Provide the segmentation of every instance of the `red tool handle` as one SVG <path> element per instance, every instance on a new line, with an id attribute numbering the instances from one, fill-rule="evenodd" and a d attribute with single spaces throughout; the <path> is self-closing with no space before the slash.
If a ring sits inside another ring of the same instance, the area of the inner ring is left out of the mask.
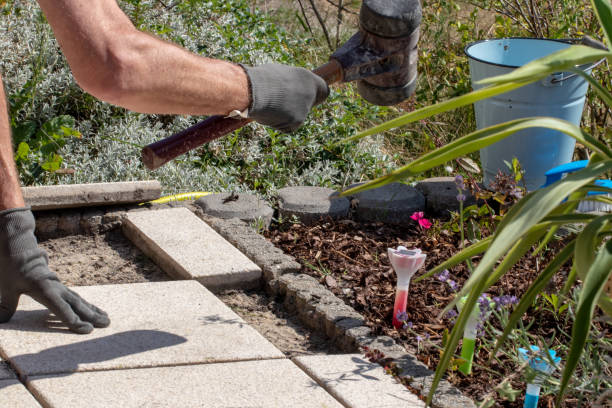
<path id="1" fill-rule="evenodd" d="M 148 145 L 142 149 L 141 154 L 142 160 L 147 168 L 153 170 L 158 168 L 180 155 L 240 128 L 252 121 L 252 119 L 232 118 L 224 116 L 219 115 L 212 116 L 201 122 L 189 128 L 164 139 Z M 312 71 L 321 77 L 329 84 L 337 82 L 342 79 L 342 69 L 339 63 L 333 59 L 330 62 Z"/>

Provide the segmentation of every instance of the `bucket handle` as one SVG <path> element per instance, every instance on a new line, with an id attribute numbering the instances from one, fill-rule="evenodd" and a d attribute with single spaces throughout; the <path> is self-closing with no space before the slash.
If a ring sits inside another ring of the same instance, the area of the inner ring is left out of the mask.
<path id="1" fill-rule="evenodd" d="M 589 36 L 586 35 L 581 38 L 574 38 L 562 39 L 561 41 L 573 44 L 579 44 L 588 46 L 608 51 L 608 49 L 605 44 Z M 577 76 L 577 74 L 573 73 L 569 75 L 565 76 L 561 74 L 557 73 L 550 76 L 546 83 L 553 85 L 560 84 L 564 81 Z M 603 58 L 587 68 L 592 70 L 597 67 L 605 61 L 605 58 Z"/>

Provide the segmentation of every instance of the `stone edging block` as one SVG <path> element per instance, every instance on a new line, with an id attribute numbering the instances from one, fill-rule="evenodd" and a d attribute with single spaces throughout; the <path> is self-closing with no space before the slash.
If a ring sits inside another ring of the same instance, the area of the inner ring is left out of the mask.
<path id="1" fill-rule="evenodd" d="M 312 329 L 321 331 L 331 338 L 344 351 L 355 352 L 366 346 L 380 351 L 395 360 L 403 375 L 413 379 L 412 386 L 426 396 L 431 386 L 434 373 L 423 363 L 419 361 L 391 338 L 386 336 L 372 336 L 370 328 L 365 325 L 365 319 L 356 311 L 332 293 L 311 276 L 300 273 L 301 265 L 292 257 L 285 254 L 250 227 L 238 219 L 224 220 L 205 215 L 196 210 L 197 215 L 262 268 L 268 293 L 283 298 L 285 307 L 297 313 L 302 323 Z M 433 401 L 434 406 L 441 408 L 472 408 L 476 405 L 451 384 L 443 380 L 439 385 Z"/>
<path id="2" fill-rule="evenodd" d="M 195 205 L 201 207 L 203 211 L 211 216 L 225 219 L 238 218 L 246 222 L 251 222 L 260 223 L 266 230 L 270 225 L 273 217 L 274 211 L 265 201 L 252 194 L 242 193 L 235 195 L 228 193 L 217 193 L 202 197 L 195 201 Z"/>
<path id="3" fill-rule="evenodd" d="M 458 192 L 454 177 L 435 177 L 433 178 L 423 179 L 416 184 L 415 188 L 423 193 L 426 200 L 426 211 L 429 213 L 444 216 L 448 216 L 450 212 L 458 212 L 460 207 L 457 198 Z M 463 193 L 466 197 L 464 204 L 465 207 L 477 203 L 475 198 L 468 190 Z"/>
<path id="4" fill-rule="evenodd" d="M 125 204 L 154 200 L 161 196 L 161 186 L 158 180 L 145 181 L 103 183 L 45 186 L 23 187 L 22 191 L 26 204 L 32 207 L 32 210 L 45 210 L 94 206 Z"/>

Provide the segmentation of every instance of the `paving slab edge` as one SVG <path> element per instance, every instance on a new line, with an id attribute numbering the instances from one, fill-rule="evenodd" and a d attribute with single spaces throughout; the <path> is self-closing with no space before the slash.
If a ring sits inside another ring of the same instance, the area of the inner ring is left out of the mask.
<path id="1" fill-rule="evenodd" d="M 381 351 L 385 356 L 394 360 L 404 376 L 412 378 L 411 386 L 420 393 L 422 398 L 427 395 L 433 382 L 434 374 L 426 365 L 410 354 L 392 338 L 387 336 L 372 336 L 371 331 L 365 324 L 365 320 L 359 313 L 349 306 L 309 275 L 300 273 L 301 265 L 292 257 L 288 255 L 268 241 L 251 227 L 239 219 L 220 219 L 204 214 L 201 209 L 195 207 L 195 213 L 227 240 L 234 245 L 262 269 L 263 273 L 264 286 L 268 294 L 282 298 L 284 306 L 291 311 L 296 312 L 303 324 L 312 329 L 323 332 L 329 337 L 343 350 L 349 352 L 361 351 L 364 346 Z M 441 408 L 476 407 L 473 401 L 464 395 L 448 381 L 442 380 L 439 385 L 433 400 L 433 406 Z"/>

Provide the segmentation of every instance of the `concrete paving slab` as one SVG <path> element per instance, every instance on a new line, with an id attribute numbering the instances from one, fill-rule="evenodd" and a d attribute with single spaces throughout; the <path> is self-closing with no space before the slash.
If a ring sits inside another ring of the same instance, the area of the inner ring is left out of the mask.
<path id="1" fill-rule="evenodd" d="M 267 360 L 219 364 L 109 371 L 82 373 L 65 376 L 34 377 L 30 379 L 29 387 L 48 402 L 50 408 L 93 408 L 122 407 L 126 408 L 157 407 L 190 408 L 195 407 L 249 408 L 323 407 L 334 408 L 343 406 L 289 360 Z"/>
<path id="2" fill-rule="evenodd" d="M 158 180 L 146 181 L 101 183 L 46 186 L 23 187 L 22 192 L 27 205 L 31 206 L 33 211 L 76 207 L 113 205 L 148 201 L 159 198 L 161 194 L 161 186 Z"/>
<path id="3" fill-rule="evenodd" d="M 13 373 L 9 368 L 6 362 L 5 362 L 0 359 L 0 380 L 15 379 L 15 377 Z"/>
<path id="4" fill-rule="evenodd" d="M 425 407 L 425 403 L 403 386 L 395 381 L 391 376 L 385 374 L 383 368 L 362 358 L 359 354 L 302 356 L 294 358 L 294 362 L 347 407 L 354 408 L 418 408 Z"/>
<path id="5" fill-rule="evenodd" d="M 214 217 L 225 219 L 237 218 L 246 222 L 261 222 L 263 227 L 267 229 L 270 225 L 274 212 L 272 208 L 263 200 L 254 195 L 245 193 L 220 193 L 216 194 L 211 194 L 200 198 L 194 203 L 202 209 L 204 213 Z"/>
<path id="6" fill-rule="evenodd" d="M 2 380 L 0 383 L 0 406 L 5 407 L 32 408 L 41 408 L 41 405 L 36 400 L 20 382 L 16 380 Z"/>
<path id="7" fill-rule="evenodd" d="M 22 297 L 18 310 L 11 321 L 0 326 L 0 352 L 22 376 L 83 371 L 249 360 L 283 358 L 283 354 L 204 287 L 194 281 L 175 281 L 84 287 L 74 287 L 73 290 L 108 313 L 112 323 L 108 328 L 96 329 L 89 335 L 77 335 L 69 332 L 60 324 L 40 305 L 27 297 Z"/>
<path id="8" fill-rule="evenodd" d="M 207 224 L 186 208 L 172 208 L 148 211 L 129 212 L 123 223 L 124 234 L 138 247 L 169 275 L 182 279 L 195 279 L 211 290 L 218 290 L 232 288 L 250 288 L 260 285 L 262 271 L 258 266 L 216 232 Z"/>

